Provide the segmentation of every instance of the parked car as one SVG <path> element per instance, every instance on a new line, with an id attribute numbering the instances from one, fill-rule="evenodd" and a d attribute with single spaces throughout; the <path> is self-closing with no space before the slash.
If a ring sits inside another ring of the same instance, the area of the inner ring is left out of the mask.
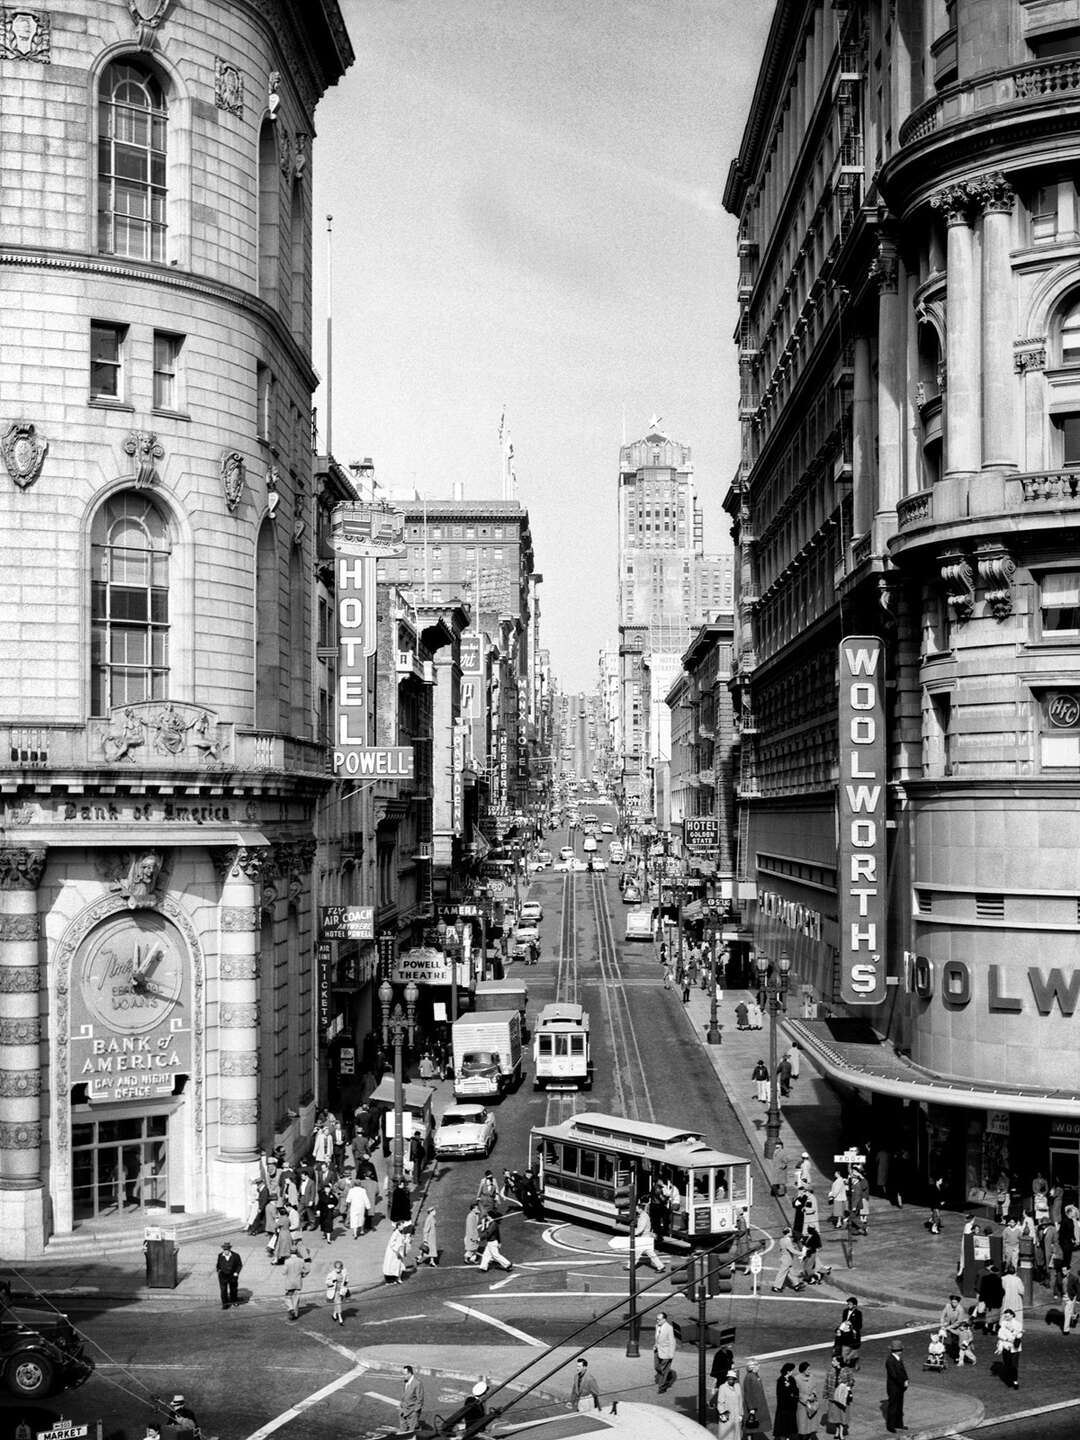
<path id="1" fill-rule="evenodd" d="M 526 923 L 535 924 L 539 922 L 543 915 L 543 908 L 541 902 L 534 900 L 527 900 L 520 906 L 520 920 Z"/>
<path id="2" fill-rule="evenodd" d="M 591 859 L 591 867 L 594 872 L 605 872 L 609 869 L 608 861 L 600 855 L 594 855 L 590 857 Z"/>
<path id="3" fill-rule="evenodd" d="M 0 1283 L 0 1365 L 7 1388 L 14 1394 L 25 1399 L 42 1397 L 57 1389 L 74 1387 L 83 1383 L 94 1370 L 94 1360 L 84 1354 L 84 1341 L 67 1316 L 56 1309 L 35 1309 L 13 1302 L 10 1284 Z"/>
<path id="4" fill-rule="evenodd" d="M 434 1148 L 437 1157 L 473 1155 L 489 1156 L 496 1141 L 496 1130 L 494 1117 L 486 1107 L 476 1104 L 459 1103 L 448 1106 L 439 1121 L 434 1134 Z"/>
<path id="5" fill-rule="evenodd" d="M 601 833 L 605 835 L 610 835 L 614 834 L 614 825 L 610 822 L 603 822 L 600 827 Z"/>
<path id="6" fill-rule="evenodd" d="M 633 885 L 627 885 L 623 891 L 622 899 L 625 904 L 637 905 L 641 903 L 641 894 L 638 888 Z"/>
<path id="7" fill-rule="evenodd" d="M 538 927 L 534 924 L 519 924 L 515 932 L 516 949 L 521 950 L 533 943 L 539 944 L 540 935 Z"/>
<path id="8" fill-rule="evenodd" d="M 565 861 L 574 857 L 575 853 L 574 847 L 570 846 L 563 846 L 560 850 L 560 859 Z"/>

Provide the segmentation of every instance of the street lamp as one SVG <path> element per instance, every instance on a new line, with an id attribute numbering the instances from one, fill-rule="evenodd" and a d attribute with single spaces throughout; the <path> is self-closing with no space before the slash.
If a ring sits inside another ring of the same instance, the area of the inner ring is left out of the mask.
<path id="1" fill-rule="evenodd" d="M 765 1158 L 772 1159 L 780 1134 L 780 1114 L 778 1101 L 777 1042 L 778 1014 L 784 1008 L 791 965 L 790 956 L 786 950 L 782 950 L 778 958 L 775 973 L 770 973 L 770 962 L 767 955 L 759 953 L 756 962 L 760 986 L 766 993 L 770 1024 L 769 1034 L 770 1076 L 769 1104 L 766 1121 Z"/>
<path id="2" fill-rule="evenodd" d="M 721 1030 L 718 1021 L 718 1003 L 717 994 L 719 978 L 717 955 L 717 931 L 714 923 L 710 928 L 710 961 L 711 995 L 709 1024 L 706 1036 L 707 1042 L 711 1045 L 718 1045 L 722 1043 Z"/>
<path id="3" fill-rule="evenodd" d="M 392 1154 L 393 1180 L 395 1186 L 402 1181 L 404 1174 L 403 1134 L 403 1050 L 406 1037 L 409 1046 L 413 1046 L 415 1012 L 419 994 L 418 986 L 410 979 L 404 990 L 405 1009 L 394 1003 L 394 990 L 389 980 L 385 978 L 377 991 L 382 1010 L 382 1038 L 384 1049 L 392 1043 L 394 1048 L 394 1107 L 395 1123 Z"/>

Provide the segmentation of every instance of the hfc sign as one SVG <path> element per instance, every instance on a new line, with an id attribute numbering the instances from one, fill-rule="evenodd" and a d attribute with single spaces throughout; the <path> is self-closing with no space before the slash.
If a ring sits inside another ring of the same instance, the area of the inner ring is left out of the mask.
<path id="1" fill-rule="evenodd" d="M 842 640 L 839 652 L 839 741 L 840 775 L 838 802 L 839 840 L 839 941 L 842 999 L 849 1004 L 880 1004 L 886 996 L 886 857 L 884 681 L 881 641 L 874 637 L 852 637 Z"/>

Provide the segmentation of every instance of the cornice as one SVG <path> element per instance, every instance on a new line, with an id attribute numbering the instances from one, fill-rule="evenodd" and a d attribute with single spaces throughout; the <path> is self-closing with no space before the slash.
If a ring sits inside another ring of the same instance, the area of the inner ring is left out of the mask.
<path id="1" fill-rule="evenodd" d="M 339 80 L 355 58 L 337 0 L 295 0 L 292 4 L 276 0 L 234 0 L 237 4 L 255 14 L 269 30 L 283 58 L 294 63 L 289 66 L 289 76 L 296 88 L 310 124 L 321 95 Z M 325 24 L 330 43 L 317 50 L 311 37 L 312 15 L 316 10 Z M 301 22 L 297 15 L 302 12 L 305 18 Z"/>
<path id="2" fill-rule="evenodd" d="M 198 277 L 172 267 L 161 268 L 125 263 L 77 252 L 43 251 L 27 247 L 0 247 L 0 268 L 45 270 L 63 273 L 98 276 L 131 284 L 150 285 L 214 300 L 241 310 L 272 331 L 313 391 L 319 382 L 309 357 L 303 352 L 274 309 L 264 302 L 235 286 Z"/>

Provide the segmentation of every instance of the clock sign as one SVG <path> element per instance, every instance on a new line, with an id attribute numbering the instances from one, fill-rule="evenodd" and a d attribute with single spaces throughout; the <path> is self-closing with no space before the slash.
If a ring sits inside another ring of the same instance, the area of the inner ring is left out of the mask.
<path id="1" fill-rule="evenodd" d="M 139 1099 L 171 1093 L 177 1075 L 190 1072 L 191 1036 L 187 951 L 179 932 L 167 920 L 151 911 L 116 916 L 89 934 L 76 960 L 72 1021 L 72 1080 L 88 1085 L 91 1099 Z"/>

